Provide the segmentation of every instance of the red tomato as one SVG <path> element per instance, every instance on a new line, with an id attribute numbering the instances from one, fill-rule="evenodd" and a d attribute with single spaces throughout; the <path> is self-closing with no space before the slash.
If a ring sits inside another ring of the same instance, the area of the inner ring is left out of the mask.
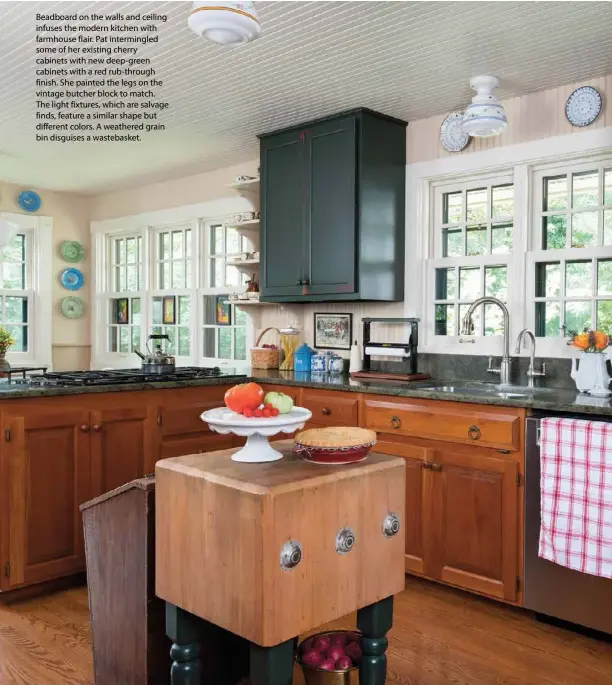
<path id="1" fill-rule="evenodd" d="M 271 411 L 272 412 L 272 416 L 278 416 L 279 414 L 279 410 L 275 407 L 273 407 Z"/>
<path id="2" fill-rule="evenodd" d="M 259 418 L 263 416 L 263 410 L 258 408 L 253 411 L 253 416 Z"/>
<path id="3" fill-rule="evenodd" d="M 225 394 L 224 398 L 226 406 L 231 410 L 240 414 L 246 409 L 256 410 L 260 405 L 264 396 L 264 391 L 258 384 L 251 382 L 249 383 L 236 385 L 228 390 Z"/>
<path id="4" fill-rule="evenodd" d="M 253 410 L 250 408 L 248 407 L 243 410 L 243 415 L 247 418 L 249 418 L 253 416 Z"/>
<path id="5" fill-rule="evenodd" d="M 263 410 L 263 416 L 267 418 L 268 418 L 272 416 L 272 413 L 271 408 L 270 408 L 266 406 Z"/>

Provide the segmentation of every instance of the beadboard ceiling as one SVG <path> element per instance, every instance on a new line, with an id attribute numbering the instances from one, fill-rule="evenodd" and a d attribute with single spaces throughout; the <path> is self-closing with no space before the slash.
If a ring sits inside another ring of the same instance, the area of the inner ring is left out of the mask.
<path id="1" fill-rule="evenodd" d="M 485 72 L 499 76 L 501 99 L 612 73 L 612 13 L 609 2 L 256 2 L 263 31 L 261 39 L 236 50 L 210 44 L 191 33 L 186 24 L 191 2 L 0 2 L 0 180 L 40 188 L 95 194 L 111 190 L 228 166 L 258 157 L 256 134 L 351 107 L 366 106 L 410 121 L 462 108 L 470 101 L 469 77 Z M 151 57 L 158 76 L 165 81 L 162 98 L 172 105 L 163 117 L 167 132 L 147 135 L 145 143 L 69 144 L 35 143 L 35 13 L 86 12 L 95 8 L 96 12 L 167 12 L 168 22 L 160 27 L 160 44 L 141 48 L 139 55 Z"/>

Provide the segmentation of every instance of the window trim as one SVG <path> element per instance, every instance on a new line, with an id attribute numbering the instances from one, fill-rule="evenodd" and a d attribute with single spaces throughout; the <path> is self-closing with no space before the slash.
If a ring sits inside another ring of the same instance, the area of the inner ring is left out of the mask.
<path id="1" fill-rule="evenodd" d="M 248 199 L 240 197 L 230 197 L 209 202 L 108 220 L 91 222 L 92 242 L 92 259 L 94 267 L 92 301 L 92 350 L 91 367 L 96 369 L 109 368 L 131 368 L 138 365 L 138 361 L 132 353 L 107 353 L 105 336 L 107 325 L 105 304 L 109 294 L 106 289 L 109 279 L 106 241 L 108 236 L 140 233 L 143 238 L 143 260 L 146 264 L 141 293 L 141 344 L 150 329 L 150 306 L 143 307 L 144 297 L 152 296 L 153 290 L 149 282 L 153 275 L 154 249 L 147 237 L 152 235 L 152 229 L 181 224 L 192 223 L 192 264 L 193 294 L 196 299 L 194 311 L 196 315 L 190 326 L 193 354 L 189 357 L 177 357 L 177 365 L 211 366 L 212 361 L 202 356 L 202 336 L 199 323 L 202 317 L 204 287 L 200 286 L 202 278 L 200 264 L 207 256 L 200 251 L 199 239 L 205 242 L 206 227 L 219 223 L 229 223 L 233 214 L 254 210 Z M 215 363 L 221 367 L 246 369 L 250 364 L 248 350 L 253 345 L 254 331 L 252 316 L 247 312 L 247 360 L 219 360 Z M 229 290 L 218 288 L 220 294 Z M 205 294 L 212 294 L 210 288 Z"/>
<path id="2" fill-rule="evenodd" d="M 410 206 L 408 218 L 417 226 L 416 245 L 406 240 L 406 296 L 404 304 L 404 316 L 414 316 L 420 312 L 422 322 L 421 351 L 431 353 L 474 354 L 499 356 L 502 350 L 501 339 L 497 347 L 491 342 L 492 349 L 482 349 L 482 339 L 475 344 L 458 344 L 458 340 L 434 340 L 447 337 L 432 335 L 435 322 L 433 305 L 435 280 L 428 260 L 433 259 L 432 240 L 434 234 L 432 226 L 433 200 L 432 187 L 436 184 L 465 183 L 505 173 L 514 173 L 515 197 L 515 218 L 514 277 L 509 272 L 508 279 L 516 285 L 510 287 L 508 307 L 510 314 L 510 342 L 512 350 L 519 331 L 526 326 L 533 330 L 535 322 L 535 308 L 533 304 L 535 292 L 534 255 L 541 261 L 554 261 L 556 250 L 533 251 L 535 213 L 541 208 L 541 199 L 531 199 L 537 191 L 533 178 L 538 172 L 544 170 L 552 175 L 583 165 L 585 170 L 601 164 L 608 167 L 611 127 L 605 129 L 585 131 L 462 155 L 451 156 L 408 166 L 407 190 Z M 562 339 L 537 338 L 537 355 L 564 359 L 577 355 Z M 605 258 L 608 254 L 603 247 L 597 247 L 597 256 Z M 571 259 L 579 259 L 587 248 L 568 248 L 581 251 Z M 519 356 L 528 356 L 531 350 L 522 350 Z"/>
<path id="3" fill-rule="evenodd" d="M 52 242 L 53 222 L 52 217 L 40 215 L 34 216 L 0 211 L 0 217 L 18 225 L 20 232 L 27 232 L 29 236 L 31 258 L 28 265 L 27 283 L 28 287 L 25 291 L 31 299 L 28 312 L 29 318 L 29 348 L 28 352 L 7 352 L 7 359 L 12 366 L 40 367 L 52 368 L 52 348 L 55 337 L 53 330 L 52 261 L 49 257 L 53 252 Z"/>

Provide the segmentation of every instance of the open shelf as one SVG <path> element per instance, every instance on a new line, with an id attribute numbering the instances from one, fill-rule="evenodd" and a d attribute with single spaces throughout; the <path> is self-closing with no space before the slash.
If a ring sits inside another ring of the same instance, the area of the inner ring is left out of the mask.
<path id="1" fill-rule="evenodd" d="M 238 231 L 247 231 L 251 232 L 255 231 L 259 232 L 260 219 L 251 219 L 253 220 L 244 221 L 236 223 L 225 223 L 226 227 L 232 228 Z"/>
<path id="2" fill-rule="evenodd" d="M 272 302 L 264 302 L 257 300 L 228 300 L 223 302 L 227 304 L 232 304 L 240 307 L 245 306 L 278 306 L 278 303 Z"/>
<path id="3" fill-rule="evenodd" d="M 259 267 L 260 262 L 258 259 L 240 260 L 234 260 L 228 259 L 226 263 L 229 266 L 234 266 L 238 268 L 244 268 L 249 269 L 252 267 Z"/>
<path id="4" fill-rule="evenodd" d="M 233 189 L 242 194 L 259 194 L 260 179 L 258 178 L 248 180 L 230 184 L 229 187 Z"/>

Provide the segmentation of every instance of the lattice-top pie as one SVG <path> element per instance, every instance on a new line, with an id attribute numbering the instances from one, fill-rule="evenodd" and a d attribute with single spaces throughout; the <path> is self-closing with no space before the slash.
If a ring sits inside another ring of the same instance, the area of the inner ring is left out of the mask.
<path id="1" fill-rule="evenodd" d="M 376 432 L 367 429 L 356 427 L 329 427 L 325 428 L 308 429 L 299 433 L 295 436 L 295 442 L 306 447 L 310 447 L 320 449 L 344 449 L 376 443 Z"/>

